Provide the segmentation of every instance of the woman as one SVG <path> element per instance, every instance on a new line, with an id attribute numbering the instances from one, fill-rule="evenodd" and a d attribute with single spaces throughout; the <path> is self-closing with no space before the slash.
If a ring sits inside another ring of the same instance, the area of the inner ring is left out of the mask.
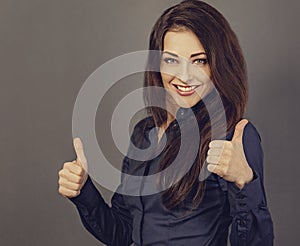
<path id="1" fill-rule="evenodd" d="M 155 142 L 159 148 L 162 142 L 162 135 L 167 136 L 163 150 L 158 156 L 147 161 L 138 161 L 128 157 L 123 158 L 122 172 L 134 175 L 148 175 L 158 173 L 171 165 L 182 147 L 185 154 L 179 161 L 183 167 L 188 166 L 192 155 L 190 141 L 198 129 L 201 139 L 197 143 L 197 152 L 187 172 L 183 173 L 177 169 L 165 176 L 159 176 L 158 183 L 162 187 L 161 192 L 145 196 L 122 195 L 119 191 L 128 185 L 129 181 L 124 179 L 112 198 L 110 208 L 105 202 L 86 172 L 87 165 L 80 139 L 74 139 L 74 147 L 77 154 L 77 160 L 65 163 L 63 168 L 59 173 L 59 192 L 70 199 L 76 205 L 85 228 L 98 239 L 108 245 L 196 245 L 227 245 L 228 235 L 232 245 L 273 245 L 273 224 L 267 205 L 263 181 L 263 154 L 259 134 L 251 122 L 243 118 L 248 94 L 247 85 L 246 65 L 236 36 L 225 19 L 216 9 L 201 1 L 186 0 L 166 10 L 156 22 L 150 36 L 149 49 L 162 52 L 159 58 L 160 72 L 155 72 L 150 68 L 157 63 L 157 56 L 149 56 L 148 69 L 145 73 L 144 87 L 157 86 L 165 89 L 166 93 L 162 95 L 145 90 L 145 101 L 148 106 L 149 117 L 145 118 L 136 125 L 131 138 L 133 144 L 142 149 L 152 144 L 149 139 L 149 132 L 155 128 Z M 216 97 L 221 97 L 226 118 L 226 136 L 222 135 L 222 131 L 214 133 L 217 138 L 212 138 L 212 129 L 220 129 L 224 126 L 221 109 L 217 103 Z M 155 101 L 163 100 L 166 110 L 152 106 Z M 190 124 L 194 116 L 197 121 L 197 130 Z M 212 173 L 203 179 L 199 178 L 207 170 Z M 140 194 L 148 186 L 142 185 Z M 182 141 L 187 144 L 181 146 Z M 208 104 L 212 111 L 207 109 Z"/>

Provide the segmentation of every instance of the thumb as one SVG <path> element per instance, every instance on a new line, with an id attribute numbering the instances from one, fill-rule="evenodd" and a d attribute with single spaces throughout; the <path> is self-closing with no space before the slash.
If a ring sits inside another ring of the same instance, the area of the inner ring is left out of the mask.
<path id="1" fill-rule="evenodd" d="M 247 119 L 243 119 L 237 123 L 235 127 L 234 135 L 233 135 L 232 140 L 234 143 L 234 141 L 242 143 L 242 139 L 245 126 L 247 125 L 248 121 Z"/>
<path id="2" fill-rule="evenodd" d="M 77 156 L 77 163 L 78 161 L 80 165 L 87 171 L 87 162 L 86 157 L 84 151 L 82 142 L 80 138 L 74 138 L 73 141 L 74 148 Z"/>

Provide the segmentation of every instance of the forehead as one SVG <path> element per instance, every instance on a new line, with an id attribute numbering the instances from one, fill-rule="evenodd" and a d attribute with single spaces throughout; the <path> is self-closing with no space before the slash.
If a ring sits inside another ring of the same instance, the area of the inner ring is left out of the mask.
<path id="1" fill-rule="evenodd" d="M 189 57 L 191 54 L 201 52 L 205 52 L 205 51 L 202 44 L 198 38 L 193 32 L 189 30 L 183 30 L 185 31 L 180 30 L 182 31 L 169 31 L 165 34 L 164 41 L 163 50 L 165 51 L 169 51 L 185 57 Z"/>

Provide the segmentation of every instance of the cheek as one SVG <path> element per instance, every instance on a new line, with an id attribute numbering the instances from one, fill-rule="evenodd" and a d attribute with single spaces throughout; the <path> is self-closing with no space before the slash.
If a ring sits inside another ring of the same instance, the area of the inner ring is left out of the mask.
<path id="1" fill-rule="evenodd" d="M 210 79 L 211 77 L 211 72 L 210 67 L 207 66 L 204 71 L 205 71 L 205 72 Z"/>
<path id="2" fill-rule="evenodd" d="M 164 86 L 167 85 L 173 80 L 174 76 L 170 75 L 171 74 L 161 73 L 161 76 Z"/>

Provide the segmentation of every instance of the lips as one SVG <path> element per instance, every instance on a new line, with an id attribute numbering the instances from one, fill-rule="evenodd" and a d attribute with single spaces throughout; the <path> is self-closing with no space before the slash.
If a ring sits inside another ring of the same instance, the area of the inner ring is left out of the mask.
<path id="1" fill-rule="evenodd" d="M 196 88 L 200 86 L 201 85 L 184 85 L 172 84 L 176 89 L 178 93 L 179 94 L 183 96 L 187 96 L 192 95 L 195 91 Z"/>

